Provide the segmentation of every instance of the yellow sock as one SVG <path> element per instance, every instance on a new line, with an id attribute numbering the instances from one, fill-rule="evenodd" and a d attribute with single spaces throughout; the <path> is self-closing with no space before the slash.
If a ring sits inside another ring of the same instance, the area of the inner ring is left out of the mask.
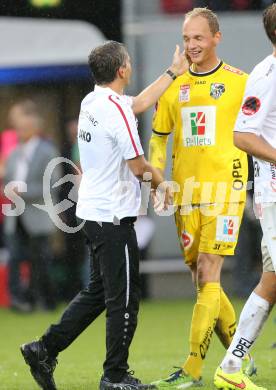
<path id="1" fill-rule="evenodd" d="M 220 283 L 206 283 L 204 286 L 198 289 L 197 300 L 196 304 L 194 307 L 190 331 L 190 354 L 183 366 L 184 372 L 192 376 L 193 378 L 198 379 L 201 375 L 203 362 L 207 353 L 216 322 L 218 317 L 220 305 Z"/>
<path id="2" fill-rule="evenodd" d="M 232 339 L 236 329 L 236 317 L 234 309 L 230 301 L 225 293 L 221 287 L 220 304 L 220 310 L 217 323 L 215 329 L 215 331 L 221 342 L 226 349 L 230 346 Z"/>

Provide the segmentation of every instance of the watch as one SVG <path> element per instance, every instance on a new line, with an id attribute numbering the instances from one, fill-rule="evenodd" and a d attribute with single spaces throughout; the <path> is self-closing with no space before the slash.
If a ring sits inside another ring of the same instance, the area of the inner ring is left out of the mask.
<path id="1" fill-rule="evenodd" d="M 168 74 L 174 81 L 177 77 L 177 75 L 175 75 L 170 69 L 168 69 L 166 70 L 166 74 Z"/>

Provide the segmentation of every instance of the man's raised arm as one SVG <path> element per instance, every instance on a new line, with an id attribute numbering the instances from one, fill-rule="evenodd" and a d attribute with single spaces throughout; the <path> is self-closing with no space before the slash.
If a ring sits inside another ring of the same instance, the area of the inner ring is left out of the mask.
<path id="1" fill-rule="evenodd" d="M 176 49 L 174 53 L 172 63 L 168 70 L 161 75 L 160 77 L 147 87 L 138 95 L 133 98 L 133 104 L 132 108 L 135 115 L 145 111 L 150 107 L 156 103 L 159 98 L 179 75 L 180 75 L 187 71 L 189 64 L 184 52 L 180 52 L 180 49 L 178 45 L 176 45 Z"/>

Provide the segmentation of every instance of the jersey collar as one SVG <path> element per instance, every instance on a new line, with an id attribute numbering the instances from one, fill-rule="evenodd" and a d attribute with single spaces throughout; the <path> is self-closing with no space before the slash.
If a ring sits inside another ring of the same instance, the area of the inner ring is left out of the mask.
<path id="1" fill-rule="evenodd" d="M 108 87 L 102 87 L 98 85 L 95 85 L 94 90 L 94 91 L 107 94 L 108 95 L 113 95 L 121 97 L 120 96 L 122 95 L 120 95 L 116 92 L 110 88 Z"/>
<path id="2" fill-rule="evenodd" d="M 191 68 L 190 66 L 189 70 L 189 73 L 194 76 L 199 77 L 203 77 L 208 76 L 214 73 L 223 65 L 223 61 L 221 60 L 217 66 L 211 70 L 207 72 L 201 73 L 194 72 Z"/>

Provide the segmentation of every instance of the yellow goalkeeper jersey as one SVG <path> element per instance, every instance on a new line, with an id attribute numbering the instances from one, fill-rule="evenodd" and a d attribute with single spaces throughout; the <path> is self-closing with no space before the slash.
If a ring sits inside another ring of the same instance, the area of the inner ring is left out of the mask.
<path id="1" fill-rule="evenodd" d="M 246 194 L 247 172 L 248 166 L 246 154 L 233 145 L 233 131 L 235 122 L 242 100 L 247 79 L 247 74 L 225 63 L 221 62 L 213 71 L 202 74 L 194 73 L 191 69 L 175 80 L 159 101 L 153 119 L 153 132 L 159 135 L 167 135 L 174 131 L 172 179 L 180 186 L 179 191 L 175 193 L 175 200 L 178 205 L 190 204 L 217 203 L 244 201 Z M 154 151 L 150 161 L 154 164 Z"/>

